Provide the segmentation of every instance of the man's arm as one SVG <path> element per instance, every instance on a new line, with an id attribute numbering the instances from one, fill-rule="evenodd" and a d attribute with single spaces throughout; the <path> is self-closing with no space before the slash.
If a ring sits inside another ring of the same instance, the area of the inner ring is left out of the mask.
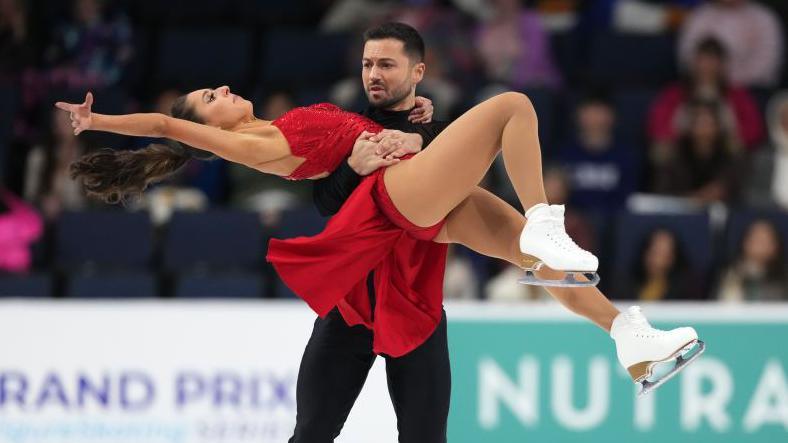
<path id="1" fill-rule="evenodd" d="M 314 181 L 313 192 L 313 200 L 321 215 L 328 216 L 337 213 L 341 207 L 358 185 L 363 177 L 382 167 L 388 166 L 397 163 L 400 159 L 385 159 L 376 154 L 378 143 L 369 140 L 373 133 L 364 132 L 357 138 L 350 156 L 334 171 L 328 177 Z"/>
<path id="2" fill-rule="evenodd" d="M 347 161 L 343 161 L 338 168 L 325 178 L 314 181 L 313 186 L 313 200 L 319 212 L 322 216 L 330 216 L 336 214 L 349 196 L 361 181 L 361 175 L 357 174 L 350 166 Z"/>

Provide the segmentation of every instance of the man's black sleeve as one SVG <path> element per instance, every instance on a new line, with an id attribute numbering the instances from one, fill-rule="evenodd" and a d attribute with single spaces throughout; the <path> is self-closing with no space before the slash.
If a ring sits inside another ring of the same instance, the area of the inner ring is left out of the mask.
<path id="1" fill-rule="evenodd" d="M 349 165 L 346 159 L 341 162 L 340 166 L 336 169 L 328 176 L 322 179 L 316 180 L 313 184 L 313 200 L 320 214 L 324 216 L 330 216 L 336 214 L 344 203 L 361 181 L 361 176 L 356 173 Z"/>

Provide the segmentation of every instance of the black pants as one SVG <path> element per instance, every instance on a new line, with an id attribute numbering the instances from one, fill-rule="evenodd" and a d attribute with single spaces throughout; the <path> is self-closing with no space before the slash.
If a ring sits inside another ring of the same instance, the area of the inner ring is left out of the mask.
<path id="1" fill-rule="evenodd" d="M 347 417 L 362 388 L 375 358 L 372 348 L 372 332 L 362 326 L 348 327 L 336 308 L 324 319 L 317 319 L 302 359 L 297 382 L 297 417 L 294 435 L 288 443 L 331 443 L 339 435 Z M 388 387 L 396 416 L 400 443 L 447 443 L 446 434 L 450 395 L 450 374 L 445 311 L 442 319 L 432 336 L 420 347 L 400 358 L 385 357 Z"/>

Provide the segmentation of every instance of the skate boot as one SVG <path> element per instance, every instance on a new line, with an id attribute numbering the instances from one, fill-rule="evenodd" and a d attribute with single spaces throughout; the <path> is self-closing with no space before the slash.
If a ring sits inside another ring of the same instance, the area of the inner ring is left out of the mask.
<path id="1" fill-rule="evenodd" d="M 576 287 L 583 286 L 594 286 L 600 281 L 597 272 L 598 260 L 594 255 L 578 246 L 566 233 L 564 223 L 564 205 L 556 205 L 538 204 L 526 211 L 527 222 L 520 236 L 520 249 L 523 255 L 523 262 L 522 266 L 526 273 L 525 277 L 518 281 L 523 284 L 546 286 Z M 540 279 L 534 274 L 544 266 L 564 273 L 563 279 Z"/>
<path id="2" fill-rule="evenodd" d="M 642 387 L 638 395 L 642 396 L 654 390 L 671 378 L 702 354 L 706 348 L 704 342 L 698 340 L 697 332 L 692 327 L 683 327 L 666 331 L 653 328 L 641 312 L 639 306 L 632 306 L 627 311 L 620 314 L 614 319 L 610 334 L 616 343 L 617 355 L 621 364 L 629 373 L 635 383 L 640 383 Z M 669 363 L 675 360 L 675 364 L 669 372 L 654 376 L 654 368 L 661 363 Z M 696 347 L 695 353 L 689 353 Z"/>

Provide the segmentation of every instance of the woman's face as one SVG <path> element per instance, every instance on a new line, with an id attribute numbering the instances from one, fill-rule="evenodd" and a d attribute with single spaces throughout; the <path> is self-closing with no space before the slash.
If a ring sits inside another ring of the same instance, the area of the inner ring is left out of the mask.
<path id="1" fill-rule="evenodd" d="M 692 138 L 698 142 L 703 142 L 707 143 L 712 141 L 717 137 L 719 130 L 719 126 L 716 118 L 714 114 L 711 110 L 704 108 L 697 108 L 690 129 Z"/>
<path id="2" fill-rule="evenodd" d="M 246 121 L 250 120 L 253 116 L 253 108 L 251 102 L 231 92 L 229 86 L 223 86 L 213 89 L 202 89 L 190 92 L 187 96 L 187 102 L 195 111 L 205 124 L 224 129 L 231 129 Z"/>
<path id="3" fill-rule="evenodd" d="M 650 242 L 646 250 L 644 259 L 646 268 L 649 274 L 660 274 L 667 273 L 673 266 L 676 259 L 676 245 L 674 236 L 670 232 L 661 230 L 653 234 Z"/>
<path id="4" fill-rule="evenodd" d="M 750 262 L 761 265 L 767 265 L 776 258 L 778 251 L 778 235 L 775 229 L 770 223 L 764 221 L 760 221 L 753 224 L 748 231 L 743 243 L 743 247 L 744 259 Z"/>

